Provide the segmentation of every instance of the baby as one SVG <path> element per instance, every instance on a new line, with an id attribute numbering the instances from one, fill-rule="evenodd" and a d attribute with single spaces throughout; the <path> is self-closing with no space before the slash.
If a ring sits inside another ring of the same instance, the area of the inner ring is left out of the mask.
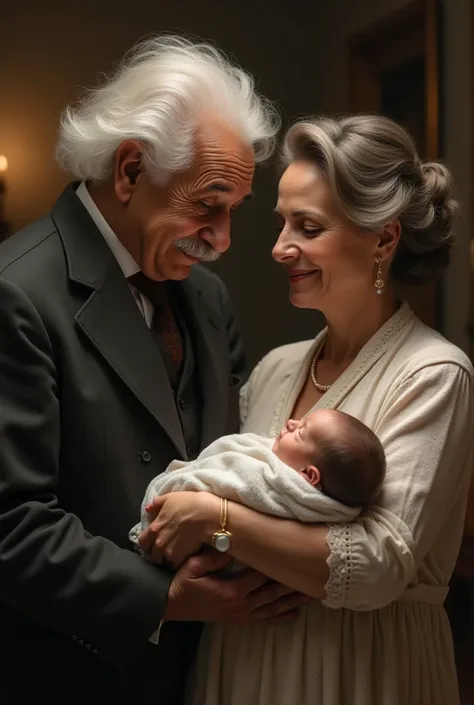
<path id="1" fill-rule="evenodd" d="M 173 461 L 165 472 L 153 479 L 147 489 L 142 505 L 141 522 L 132 528 L 129 535 L 132 542 L 138 545 L 138 535 L 147 528 L 149 521 L 145 508 L 156 496 L 176 491 L 208 491 L 228 500 L 238 502 L 263 513 L 304 522 L 345 522 L 354 520 L 363 508 L 371 503 L 379 491 L 385 472 L 385 456 L 381 445 L 374 433 L 358 420 L 345 413 L 334 410 L 317 410 L 300 421 L 290 420 L 275 440 L 248 433 L 225 436 L 212 443 L 193 462 Z"/>
<path id="2" fill-rule="evenodd" d="M 385 473 L 385 455 L 379 439 L 370 429 L 354 417 L 339 411 L 321 409 L 310 414 L 300 421 L 289 420 L 273 444 L 272 449 L 279 459 L 298 472 L 312 485 L 334 499 L 349 506 L 368 506 L 380 489 Z"/>

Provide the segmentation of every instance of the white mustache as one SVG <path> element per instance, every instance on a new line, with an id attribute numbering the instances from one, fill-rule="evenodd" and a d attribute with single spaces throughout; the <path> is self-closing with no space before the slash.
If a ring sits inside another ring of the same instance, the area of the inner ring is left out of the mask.
<path id="1" fill-rule="evenodd" d="M 220 258 L 220 253 L 213 249 L 211 245 L 205 241 L 199 238 L 181 238 L 174 241 L 175 247 L 180 250 L 183 254 L 188 255 L 203 262 L 213 262 Z"/>

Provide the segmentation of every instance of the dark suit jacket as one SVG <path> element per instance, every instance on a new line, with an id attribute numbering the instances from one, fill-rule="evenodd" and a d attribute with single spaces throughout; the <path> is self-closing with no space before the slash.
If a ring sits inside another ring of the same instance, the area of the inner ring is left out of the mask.
<path id="1" fill-rule="evenodd" d="M 111 663 L 114 676 L 139 666 L 146 652 L 153 660 L 155 681 L 184 681 L 179 664 L 189 636 L 186 625 L 167 625 L 166 650 L 147 643 L 160 621 L 165 605 L 171 575 L 141 559 L 130 547 L 127 533 L 139 518 L 141 501 L 148 482 L 174 458 L 187 458 L 180 423 L 162 359 L 115 258 L 70 185 L 57 202 L 51 214 L 10 238 L 0 246 L 0 651 L 3 659 L 7 652 L 13 663 L 16 653 L 25 674 L 38 659 L 67 671 L 105 673 Z M 195 355 L 203 392 L 202 445 L 238 428 L 238 392 L 243 379 L 243 352 L 224 285 L 211 271 L 196 266 L 181 287 L 196 320 Z M 173 652 L 173 635 L 179 634 L 179 651 Z"/>

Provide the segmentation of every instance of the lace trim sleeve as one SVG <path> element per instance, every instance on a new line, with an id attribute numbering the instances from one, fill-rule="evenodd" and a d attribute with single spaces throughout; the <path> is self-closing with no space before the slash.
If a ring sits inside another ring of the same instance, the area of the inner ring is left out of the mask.
<path id="1" fill-rule="evenodd" d="M 330 524 L 327 539 L 327 544 L 330 552 L 327 562 L 329 569 L 329 577 L 325 586 L 326 594 L 323 604 L 329 608 L 338 609 L 344 606 L 350 589 L 353 570 L 352 541 L 352 536 L 353 524 Z"/>

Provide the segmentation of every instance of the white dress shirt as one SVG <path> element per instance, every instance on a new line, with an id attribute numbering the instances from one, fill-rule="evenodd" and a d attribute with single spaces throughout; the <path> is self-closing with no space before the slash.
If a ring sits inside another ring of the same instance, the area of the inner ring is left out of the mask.
<path id="1" fill-rule="evenodd" d="M 91 196 L 84 181 L 83 181 L 76 190 L 76 194 L 86 209 L 109 246 L 123 272 L 124 276 L 127 278 L 139 272 L 140 268 L 132 256 L 118 238 L 96 205 Z M 134 286 L 130 285 L 130 288 L 137 303 L 139 309 L 144 317 L 148 327 L 151 328 L 151 324 L 154 310 L 150 301 L 140 292 Z M 155 644 L 159 642 L 160 630 L 165 620 L 161 620 L 158 628 L 150 638 L 150 641 Z"/>
<path id="2" fill-rule="evenodd" d="M 82 182 L 76 190 L 76 194 L 81 201 L 109 246 L 125 276 L 127 278 L 139 272 L 140 268 L 132 256 L 118 238 L 94 202 L 87 188 L 85 182 Z M 153 307 L 149 300 L 133 286 L 129 285 L 138 306 L 150 329 L 153 316 Z"/>

